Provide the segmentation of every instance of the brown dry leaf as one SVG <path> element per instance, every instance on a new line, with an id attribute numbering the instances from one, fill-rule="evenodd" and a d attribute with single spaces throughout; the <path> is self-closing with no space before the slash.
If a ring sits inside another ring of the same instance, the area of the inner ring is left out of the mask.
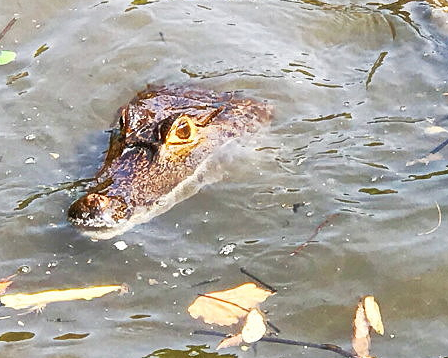
<path id="1" fill-rule="evenodd" d="M 236 323 L 242 318 L 246 316 L 249 310 L 255 307 L 260 303 L 264 302 L 266 298 L 274 294 L 272 291 L 266 290 L 258 287 L 253 283 L 246 283 L 228 290 L 211 292 L 199 297 L 189 306 L 188 311 L 192 317 L 196 319 L 202 317 L 205 323 L 222 325 L 231 325 Z"/>
<path id="2" fill-rule="evenodd" d="M 56 302 L 76 300 L 84 299 L 85 300 L 90 300 L 94 298 L 100 297 L 108 293 L 115 291 L 122 291 L 126 288 L 122 285 L 108 285 L 106 286 L 95 286 L 84 288 L 76 288 L 44 291 L 40 292 L 27 294 L 28 293 L 9 294 L 0 297 L 0 301 L 4 306 L 18 310 L 27 308 L 38 309 L 45 307 L 46 304 Z"/>
<path id="3" fill-rule="evenodd" d="M 267 328 L 264 318 L 261 312 L 256 308 L 252 308 L 246 318 L 246 321 L 242 329 L 241 335 L 244 342 L 249 343 L 253 343 L 259 341 L 263 337 L 266 332 Z"/>
<path id="4" fill-rule="evenodd" d="M 230 347 L 239 346 L 243 341 L 242 335 L 240 332 L 239 334 L 225 338 L 220 342 L 216 348 L 216 350 L 217 350 Z"/>
<path id="5" fill-rule="evenodd" d="M 352 346 L 357 355 L 361 357 L 369 357 L 370 341 L 370 336 L 369 332 L 370 326 L 367 320 L 364 307 L 362 301 L 357 304 L 358 305 L 353 323 L 353 331 Z"/>
<path id="6" fill-rule="evenodd" d="M 0 281 L 0 295 L 3 295 L 8 287 L 12 284 L 13 281 Z"/>
<path id="7" fill-rule="evenodd" d="M 384 327 L 382 322 L 380 310 L 378 305 L 373 296 L 366 296 L 363 301 L 364 301 L 364 307 L 365 313 L 367 320 L 372 328 L 379 334 L 382 335 L 384 334 Z"/>

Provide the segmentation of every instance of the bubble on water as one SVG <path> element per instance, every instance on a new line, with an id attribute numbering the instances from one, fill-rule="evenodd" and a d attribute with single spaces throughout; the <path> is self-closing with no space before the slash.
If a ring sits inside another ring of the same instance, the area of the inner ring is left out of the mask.
<path id="1" fill-rule="evenodd" d="M 232 253 L 235 249 L 237 245 L 234 243 L 230 243 L 225 245 L 220 249 L 219 254 L 222 255 L 228 255 Z"/>
<path id="2" fill-rule="evenodd" d="M 24 163 L 27 164 L 34 164 L 36 163 L 36 159 L 33 157 L 27 157 L 29 158 L 25 159 Z"/>
<path id="3" fill-rule="evenodd" d="M 113 244 L 117 249 L 121 251 L 126 249 L 129 246 L 125 243 L 127 242 L 120 240 L 122 241 L 118 241 Z"/>
<path id="4" fill-rule="evenodd" d="M 194 268 L 186 268 L 184 269 L 179 269 L 180 274 L 183 276 L 188 276 L 194 273 Z"/>
<path id="5" fill-rule="evenodd" d="M 31 268 L 30 267 L 26 265 L 24 265 L 20 266 L 17 270 L 17 273 L 20 274 L 29 274 L 27 273 L 31 272 Z"/>
<path id="6" fill-rule="evenodd" d="M 405 110 L 406 112 L 406 106 L 402 105 L 404 106 L 400 106 L 400 111 L 404 112 Z"/>
<path id="7" fill-rule="evenodd" d="M 25 138 L 24 136 L 25 140 L 30 141 L 34 140 L 36 137 L 36 135 L 34 134 L 28 134 L 30 135 L 26 135 Z"/>

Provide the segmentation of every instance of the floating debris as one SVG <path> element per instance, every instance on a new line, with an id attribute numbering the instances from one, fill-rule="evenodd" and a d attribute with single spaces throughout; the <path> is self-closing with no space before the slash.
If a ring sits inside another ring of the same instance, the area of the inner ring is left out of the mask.
<path id="1" fill-rule="evenodd" d="M 11 51 L 4 50 L 0 51 L 0 65 L 5 65 L 15 60 L 16 56 L 16 53 L 12 51 Z"/>
<path id="2" fill-rule="evenodd" d="M 24 163 L 27 164 L 34 164 L 36 163 L 36 159 L 33 157 L 27 157 L 29 158 L 25 159 Z"/>
<path id="3" fill-rule="evenodd" d="M 34 54 L 34 57 L 36 57 L 40 55 L 44 52 L 48 50 L 50 48 L 46 45 L 48 44 L 43 44 L 45 45 L 40 46 L 36 51 Z"/>
<path id="4" fill-rule="evenodd" d="M 68 333 L 66 334 L 52 338 L 55 340 L 67 340 L 78 339 L 82 339 L 90 335 L 89 333 L 80 334 L 74 333 Z"/>
<path id="5" fill-rule="evenodd" d="M 113 244 L 117 249 L 121 251 L 126 249 L 128 246 L 125 241 L 118 241 Z"/>
<path id="6" fill-rule="evenodd" d="M 20 79 L 28 76 L 29 74 L 26 70 L 25 72 L 21 72 L 17 74 L 8 76 L 7 78 L 6 85 L 8 85 L 12 84 L 16 81 Z"/>

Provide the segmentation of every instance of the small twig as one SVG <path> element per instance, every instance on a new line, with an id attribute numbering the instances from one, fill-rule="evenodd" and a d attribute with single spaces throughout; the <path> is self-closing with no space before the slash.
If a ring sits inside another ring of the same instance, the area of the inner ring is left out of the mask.
<path id="1" fill-rule="evenodd" d="M 247 271 L 245 268 L 241 267 L 240 270 L 240 272 L 244 274 L 257 282 L 269 290 L 273 293 L 276 293 L 277 291 L 278 290 L 268 284 L 259 279 L 255 276 Z"/>
<path id="2" fill-rule="evenodd" d="M 340 215 L 339 213 L 335 213 L 330 215 L 322 222 L 316 227 L 312 235 L 303 243 L 297 247 L 294 251 L 290 253 L 290 256 L 293 256 L 297 254 L 303 249 L 311 243 L 319 241 L 312 240 L 315 238 L 322 228 L 329 224 L 332 220 Z"/>
<path id="3" fill-rule="evenodd" d="M 286 339 L 267 337 L 263 337 L 259 341 L 274 343 L 278 343 L 282 344 L 300 346 L 313 348 L 330 351 L 334 352 L 344 357 L 349 358 L 358 358 L 357 356 L 349 352 L 344 350 L 340 347 L 336 345 L 330 344 L 322 344 L 307 342 L 298 341 Z M 193 331 L 193 334 L 208 335 L 222 337 L 227 337 L 227 335 L 223 333 L 214 331 L 201 330 Z"/>
<path id="4" fill-rule="evenodd" d="M 202 281 L 197 283 L 190 286 L 192 288 L 212 283 L 217 282 L 222 279 L 221 278 L 220 276 L 218 277 L 217 277 Z"/>
<path id="5" fill-rule="evenodd" d="M 274 324 L 267 320 L 266 319 L 266 324 L 277 334 L 281 333 L 280 332 L 280 329 L 274 325 Z"/>
<path id="6" fill-rule="evenodd" d="M 2 278 L 0 279 L 0 283 L 3 283 L 9 281 L 14 278 L 19 274 L 16 273 L 11 275 L 10 275 L 4 278 Z"/>
<path id="7" fill-rule="evenodd" d="M 0 40 L 2 39 L 11 28 L 17 20 L 16 18 L 12 18 L 6 26 L 0 33 Z"/>
<path id="8" fill-rule="evenodd" d="M 438 211 L 438 222 L 436 226 L 430 230 L 426 232 L 416 234 L 419 236 L 426 235 L 430 234 L 434 232 L 440 227 L 442 219 L 440 206 L 439 205 L 436 201 L 435 203 Z"/>
<path id="9" fill-rule="evenodd" d="M 429 152 L 432 154 L 435 154 L 436 153 L 443 149 L 448 143 L 448 139 L 447 139 L 444 141 L 435 148 Z"/>

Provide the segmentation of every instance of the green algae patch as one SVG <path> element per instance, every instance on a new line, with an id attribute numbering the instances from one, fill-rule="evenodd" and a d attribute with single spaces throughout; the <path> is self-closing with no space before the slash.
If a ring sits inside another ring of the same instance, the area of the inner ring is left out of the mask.
<path id="1" fill-rule="evenodd" d="M 362 188 L 358 190 L 359 192 L 366 193 L 370 195 L 377 195 L 392 194 L 399 193 L 395 190 L 391 189 L 387 189 L 383 190 L 376 188 Z"/>
<path id="2" fill-rule="evenodd" d="M 71 340 L 82 339 L 90 335 L 89 334 L 89 333 L 78 334 L 76 333 L 69 333 L 59 336 L 53 338 L 53 340 Z"/>
<path id="3" fill-rule="evenodd" d="M 5 332 L 7 333 L 3 333 L 0 337 L 0 341 L 7 342 L 14 342 L 26 340 L 33 338 L 35 334 L 31 332 Z"/>

